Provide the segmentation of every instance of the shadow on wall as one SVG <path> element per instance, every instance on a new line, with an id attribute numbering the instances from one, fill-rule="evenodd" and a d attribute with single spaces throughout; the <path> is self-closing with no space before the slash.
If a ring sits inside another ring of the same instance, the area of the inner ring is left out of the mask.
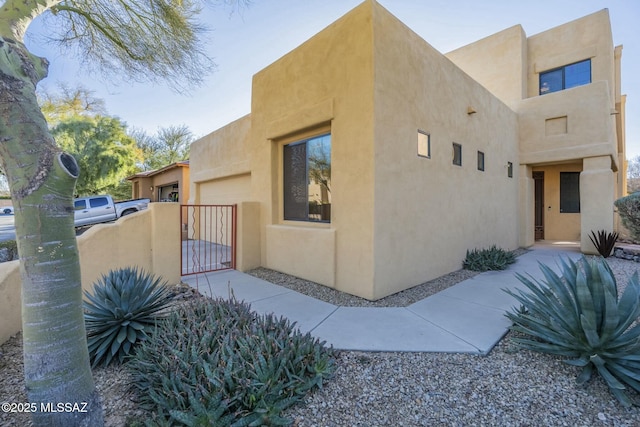
<path id="1" fill-rule="evenodd" d="M 179 203 L 152 203 L 147 210 L 124 217 L 114 223 L 96 225 L 78 237 L 83 290 L 89 290 L 100 276 L 110 270 L 130 266 L 136 266 L 163 278 L 169 283 L 180 283 L 180 250 Z M 19 261 L 0 262 L 0 345 L 21 330 L 21 283 Z"/>

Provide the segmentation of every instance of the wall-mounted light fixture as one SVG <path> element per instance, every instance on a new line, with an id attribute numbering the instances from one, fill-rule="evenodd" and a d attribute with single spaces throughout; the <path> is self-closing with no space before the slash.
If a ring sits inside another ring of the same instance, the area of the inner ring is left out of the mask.
<path id="1" fill-rule="evenodd" d="M 467 110 L 467 114 L 470 115 L 475 114 L 477 112 L 472 106 L 468 106 Z"/>
<path id="2" fill-rule="evenodd" d="M 153 192 L 154 188 L 153 186 L 150 186 L 150 192 Z"/>

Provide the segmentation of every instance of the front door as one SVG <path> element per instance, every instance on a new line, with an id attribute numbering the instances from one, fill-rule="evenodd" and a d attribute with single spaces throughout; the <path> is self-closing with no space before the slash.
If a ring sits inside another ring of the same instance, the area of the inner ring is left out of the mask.
<path id="1" fill-rule="evenodd" d="M 535 200 L 534 207 L 535 213 L 534 217 L 535 240 L 540 240 L 544 239 L 544 172 L 541 171 L 537 172 L 533 172 L 534 186 L 534 196 Z"/>

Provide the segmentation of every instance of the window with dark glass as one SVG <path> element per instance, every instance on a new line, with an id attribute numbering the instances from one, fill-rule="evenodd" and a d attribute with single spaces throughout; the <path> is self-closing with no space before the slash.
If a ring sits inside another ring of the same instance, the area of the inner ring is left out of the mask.
<path id="1" fill-rule="evenodd" d="M 75 210 L 81 210 L 86 209 L 86 201 L 84 200 L 78 200 L 74 202 L 74 206 Z"/>
<path id="2" fill-rule="evenodd" d="M 540 73 L 540 87 L 539 94 L 542 95 L 548 93 L 555 92 L 591 83 L 591 59 L 582 61 L 555 69 Z"/>
<path id="3" fill-rule="evenodd" d="M 560 213 L 580 213 L 580 193 L 579 188 L 580 172 L 560 172 Z"/>
<path id="4" fill-rule="evenodd" d="M 484 171 L 485 169 L 485 156 L 483 152 L 479 151 L 477 153 L 477 169 L 481 171 Z"/>
<path id="5" fill-rule="evenodd" d="M 324 222 L 330 222 L 331 210 L 331 135 L 327 134 L 288 144 L 283 147 L 283 176 L 284 220 L 290 220 Z"/>
<path id="6" fill-rule="evenodd" d="M 462 164 L 462 148 L 461 144 L 455 143 L 453 143 L 453 164 L 456 165 L 461 166 Z"/>
<path id="7" fill-rule="evenodd" d="M 90 205 L 93 208 L 109 205 L 108 201 L 106 197 L 97 197 L 95 198 L 89 199 Z"/>
<path id="8" fill-rule="evenodd" d="M 508 176 L 509 178 L 513 178 L 513 164 L 512 162 L 508 162 L 507 164 L 507 168 Z"/>

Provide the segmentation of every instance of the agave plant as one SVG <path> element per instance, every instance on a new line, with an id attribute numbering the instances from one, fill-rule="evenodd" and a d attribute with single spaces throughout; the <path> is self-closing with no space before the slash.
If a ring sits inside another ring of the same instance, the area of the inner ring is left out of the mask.
<path id="1" fill-rule="evenodd" d="M 121 363 L 138 342 L 146 338 L 148 333 L 154 329 L 158 318 L 162 317 L 172 300 L 171 293 L 165 282 L 161 284 L 161 279 L 136 268 L 126 268 L 108 272 L 94 284 L 94 294 L 85 291 L 86 299 L 83 304 L 89 351 L 93 367 L 102 362 L 105 366 L 116 360 Z"/>
<path id="2" fill-rule="evenodd" d="M 506 291 L 520 302 L 527 310 L 515 310 L 505 315 L 513 322 L 512 330 L 524 333 L 529 337 L 513 339 L 520 347 L 536 351 L 566 357 L 565 363 L 583 368 L 577 379 L 578 384 L 585 384 L 595 371 L 601 376 L 617 399 L 625 406 L 632 406 L 632 401 L 625 392 L 625 384 L 640 393 L 640 325 L 636 322 L 640 314 L 640 285 L 637 273 L 630 279 L 620 299 L 614 274 L 603 258 L 588 259 L 584 256 L 576 262 L 569 259 L 560 261 L 561 277 L 547 266 L 539 265 L 546 279 L 544 283 L 518 275 L 519 279 L 531 293 Z"/>
<path id="3" fill-rule="evenodd" d="M 597 232 L 591 231 L 591 235 L 589 237 L 591 241 L 594 245 L 599 254 L 605 258 L 610 256 L 614 248 L 616 242 L 619 236 L 617 232 L 609 233 L 605 230 L 601 230 Z"/>
<path id="4" fill-rule="evenodd" d="M 511 264 L 515 262 L 515 255 L 511 252 L 506 251 L 493 245 L 490 249 L 475 249 L 471 251 L 467 250 L 465 259 L 463 261 L 463 268 L 469 270 L 482 272 L 492 270 L 504 270 Z"/>

